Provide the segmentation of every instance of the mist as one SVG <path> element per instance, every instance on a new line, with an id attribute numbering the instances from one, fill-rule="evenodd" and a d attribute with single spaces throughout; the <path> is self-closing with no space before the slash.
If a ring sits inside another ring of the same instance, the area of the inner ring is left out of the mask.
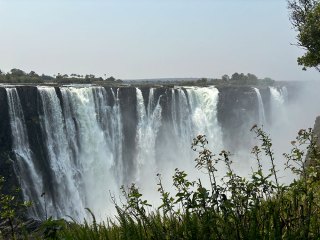
<path id="1" fill-rule="evenodd" d="M 212 105 L 209 107 L 207 100 L 202 99 L 203 105 L 199 105 L 194 108 L 183 117 L 184 121 L 177 123 L 186 131 L 198 120 L 201 127 L 196 130 L 190 131 L 183 136 L 178 134 L 176 138 L 164 139 L 159 138 L 156 147 L 161 148 L 157 152 L 157 162 L 149 168 L 142 170 L 149 173 L 141 181 L 137 181 L 137 184 L 143 193 L 145 198 L 155 205 L 159 204 L 159 199 L 160 195 L 156 192 L 157 184 L 156 173 L 162 174 L 162 181 L 166 189 L 175 194 L 172 184 L 172 178 L 175 168 L 185 171 L 188 175 L 187 179 L 197 181 L 199 178 L 204 186 L 209 187 L 209 181 L 205 170 L 199 170 L 195 168 L 196 163 L 197 153 L 191 150 L 192 135 L 194 138 L 199 134 L 206 135 L 209 142 L 208 147 L 214 154 L 214 159 L 222 158 L 218 155 L 223 150 L 230 151 L 230 157 L 233 163 L 232 168 L 239 175 L 245 177 L 250 178 L 252 172 L 257 170 L 257 162 L 251 151 L 254 146 L 260 146 L 261 142 L 256 137 L 254 133 L 250 130 L 252 126 L 256 124 L 260 127 L 268 134 L 272 141 L 272 149 L 274 153 L 277 173 L 280 184 L 288 184 L 298 177 L 285 167 L 286 160 L 283 154 L 290 153 L 292 148 L 291 141 L 295 140 L 300 129 L 313 128 L 316 117 L 320 114 L 320 97 L 318 93 L 320 88 L 320 84 L 316 82 L 296 82 L 280 87 L 268 87 L 270 94 L 269 102 L 262 102 L 265 109 L 260 109 L 261 105 L 257 104 L 258 108 L 254 115 L 248 116 L 246 112 L 243 112 L 245 121 L 240 128 L 230 129 L 234 134 L 229 135 L 229 139 L 223 139 L 223 130 L 218 122 L 211 122 L 210 126 L 204 119 L 199 118 L 199 112 L 211 110 L 217 114 L 217 109 L 212 109 Z M 226 167 L 224 162 L 220 161 L 216 166 L 217 169 L 216 176 L 219 182 L 222 183 L 221 179 L 226 175 Z M 271 167 L 271 162 L 269 157 L 263 151 L 260 156 L 264 171 L 267 175 Z M 188 99 L 179 99 L 181 108 L 188 108 L 188 103 L 183 101 L 190 101 L 190 95 Z M 163 122 L 163 127 L 169 131 L 175 131 L 169 122 Z M 239 140 L 239 131 L 242 141 L 239 146 L 230 146 L 231 143 Z M 210 113 L 206 112 L 206 116 L 210 116 Z M 182 94 L 183 90 L 177 90 Z M 267 111 L 267 105 L 269 105 L 269 111 Z M 219 101 L 218 97 L 215 101 Z M 148 179 L 147 184 L 145 179 Z"/>
<path id="2" fill-rule="evenodd" d="M 96 215 L 97 219 L 104 220 L 116 213 L 112 197 L 121 204 L 121 186 L 128 187 L 134 182 L 144 196 L 155 208 L 161 201 L 157 183 L 157 174 L 160 174 L 165 191 L 176 194 L 171 180 L 176 168 L 187 173 L 190 181 L 200 181 L 208 189 L 210 185 L 205 169 L 195 169 L 198 154 L 191 149 L 192 140 L 199 135 L 204 135 L 208 141 L 207 147 L 214 153 L 213 160 L 220 159 L 219 153 L 223 150 L 230 151 L 231 167 L 240 176 L 250 178 L 252 171 L 257 170 L 257 162 L 251 152 L 253 147 L 261 144 L 250 129 L 256 124 L 269 134 L 272 141 L 277 173 L 280 183 L 288 184 L 296 177 L 284 168 L 285 159 L 281 154 L 290 152 L 292 142 L 301 128 L 312 128 L 316 117 L 320 113 L 318 89 L 319 83 L 301 83 L 283 83 L 273 86 L 196 86 L 120 87 L 116 88 L 88 85 L 50 87 L 52 86 L 1 86 L 2 92 L 6 92 L 10 111 L 9 116 L 11 129 L 21 129 L 12 133 L 13 149 L 19 160 L 18 168 L 20 173 L 22 191 L 25 199 L 36 202 L 29 211 L 30 216 L 42 219 L 46 208 L 38 193 L 46 191 L 46 202 L 50 215 L 57 218 L 69 215 L 80 221 L 89 217 L 84 208 L 89 207 Z M 215 167 L 217 183 L 222 184 L 227 171 L 225 163 L 219 160 Z M 271 167 L 270 160 L 261 153 L 261 162 L 266 174 Z M 38 101 L 38 106 L 33 102 Z"/>

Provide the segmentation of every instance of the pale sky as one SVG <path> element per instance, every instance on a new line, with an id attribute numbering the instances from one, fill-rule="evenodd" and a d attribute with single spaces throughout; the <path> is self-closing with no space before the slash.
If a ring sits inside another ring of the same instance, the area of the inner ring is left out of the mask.
<path id="1" fill-rule="evenodd" d="M 19 68 L 28 72 L 33 70 L 41 74 L 71 73 L 105 75 L 125 79 L 177 77 L 220 77 L 224 74 L 231 74 L 235 72 L 253 73 L 260 77 L 270 77 L 277 80 L 318 80 L 320 76 L 318 72 L 312 69 L 305 72 L 297 65 L 296 58 L 304 51 L 292 45 L 296 35 L 289 22 L 286 0 L 63 0 L 0 0 L 0 69 L 7 72 L 12 68 Z"/>

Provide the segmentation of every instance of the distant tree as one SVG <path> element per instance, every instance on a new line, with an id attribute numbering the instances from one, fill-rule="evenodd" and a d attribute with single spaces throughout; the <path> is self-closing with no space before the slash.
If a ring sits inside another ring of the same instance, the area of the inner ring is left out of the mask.
<path id="1" fill-rule="evenodd" d="M 240 74 L 240 79 L 238 80 L 247 80 L 247 78 L 245 74 L 243 73 Z"/>
<path id="2" fill-rule="evenodd" d="M 249 73 L 247 75 L 247 79 L 250 80 L 258 80 L 258 77 L 256 75 Z"/>
<path id="3" fill-rule="evenodd" d="M 43 74 L 41 75 L 41 79 L 45 81 L 51 80 L 55 79 L 53 77 Z"/>
<path id="4" fill-rule="evenodd" d="M 19 69 L 13 68 L 15 69 L 11 69 L 11 71 L 10 71 L 12 76 L 17 77 L 23 76 L 27 74 L 23 71 Z"/>
<path id="5" fill-rule="evenodd" d="M 246 75 L 243 74 L 245 73 L 240 73 L 240 74 L 236 72 L 231 76 L 231 80 L 236 81 L 242 80 L 246 80 L 247 79 Z"/>
<path id="6" fill-rule="evenodd" d="M 290 19 L 292 24 L 294 28 L 298 33 L 297 38 L 298 43 L 296 44 L 306 50 L 305 54 L 297 59 L 299 65 L 303 65 L 303 70 L 306 70 L 306 68 L 314 67 L 320 72 L 320 0 L 288 0 L 288 6 L 290 13 Z"/>
<path id="7" fill-rule="evenodd" d="M 233 75 L 232 73 L 231 80 L 237 81 L 238 80 L 240 80 L 240 78 L 241 78 L 239 73 L 235 72 Z"/>
<path id="8" fill-rule="evenodd" d="M 64 77 L 59 73 L 56 75 L 56 79 L 62 79 Z"/>
<path id="9" fill-rule="evenodd" d="M 229 81 L 230 79 L 230 77 L 226 74 L 224 75 L 220 78 L 224 81 Z"/>
<path id="10" fill-rule="evenodd" d="M 31 77 L 38 77 L 40 76 L 36 73 L 34 72 L 36 71 L 31 71 L 28 75 Z"/>
<path id="11" fill-rule="evenodd" d="M 268 77 L 267 77 L 263 79 L 262 80 L 262 84 L 269 85 L 273 85 L 275 82 L 276 81 Z"/>
<path id="12" fill-rule="evenodd" d="M 198 82 L 196 83 L 201 84 L 207 84 L 208 79 L 206 78 L 202 78 L 196 81 Z"/>
<path id="13" fill-rule="evenodd" d="M 108 78 L 106 78 L 106 81 L 115 81 L 116 79 L 112 76 Z"/>
<path id="14" fill-rule="evenodd" d="M 94 79 L 95 77 L 95 75 L 91 74 L 87 74 L 86 76 L 85 74 L 85 79 Z"/>

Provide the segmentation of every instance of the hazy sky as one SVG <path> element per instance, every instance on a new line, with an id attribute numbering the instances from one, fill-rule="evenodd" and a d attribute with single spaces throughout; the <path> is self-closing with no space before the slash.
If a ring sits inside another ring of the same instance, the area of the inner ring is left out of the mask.
<path id="1" fill-rule="evenodd" d="M 172 77 L 219 77 L 225 73 L 230 74 L 235 72 L 254 73 L 260 77 L 268 76 L 278 80 L 319 80 L 320 74 L 314 70 L 302 71 L 300 66 L 297 66 L 296 59 L 303 51 L 292 45 L 296 35 L 289 22 L 286 0 L 104 0 L 0 0 L 0 69 L 7 71 L 14 67 L 28 71 L 33 70 L 39 73 L 55 74 L 60 73 L 91 73 L 101 76 L 105 75 L 124 79 Z"/>

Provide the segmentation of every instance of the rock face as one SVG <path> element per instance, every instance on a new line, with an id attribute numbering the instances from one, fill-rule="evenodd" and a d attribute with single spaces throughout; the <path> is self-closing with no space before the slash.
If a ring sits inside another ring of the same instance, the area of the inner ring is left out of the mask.
<path id="1" fill-rule="evenodd" d="M 319 148 L 320 146 L 320 117 L 319 115 L 316 119 L 313 130 L 316 136 L 318 137 L 317 141 Z"/>
<path id="2" fill-rule="evenodd" d="M 252 88 L 248 87 L 230 87 L 226 88 L 220 88 L 219 94 L 218 113 L 218 119 L 223 131 L 224 146 L 226 146 L 229 150 L 233 152 L 240 148 L 244 147 L 248 145 L 252 138 L 246 137 L 248 132 L 254 124 L 259 123 L 258 114 L 258 104 L 257 97 L 255 92 Z"/>
<path id="3" fill-rule="evenodd" d="M 2 190 L 5 193 L 13 192 L 19 185 L 19 183 L 14 170 L 14 155 L 12 151 L 12 140 L 9 113 L 7 97 L 5 89 L 0 88 L 0 176 L 3 176 L 5 178 L 5 182 L 4 186 Z"/>
<path id="4" fill-rule="evenodd" d="M 318 156 L 320 156 L 320 116 L 318 116 L 315 121 L 314 127 L 313 128 L 313 132 L 316 138 L 317 138 L 317 142 L 316 142 L 317 144 Z M 311 153 L 309 151 L 306 157 L 306 160 L 305 161 L 307 166 L 311 165 L 315 164 L 314 163 L 310 156 Z"/>
<path id="5" fill-rule="evenodd" d="M 259 122 L 260 107 L 256 90 L 251 87 L 219 87 L 215 88 L 183 87 L 176 88 L 168 87 L 143 87 L 137 88 L 128 86 L 120 87 L 56 87 L 49 90 L 55 96 L 53 104 L 43 103 L 43 94 L 48 94 L 46 100 L 53 96 L 36 86 L 15 86 L 19 97 L 24 118 L 29 149 L 32 154 L 32 166 L 35 166 L 34 176 L 30 175 L 27 181 L 28 191 L 38 195 L 40 190 L 46 193 L 48 204 L 53 208 L 60 208 L 62 212 L 51 212 L 59 217 L 63 214 L 75 214 L 72 204 L 65 206 L 61 199 L 65 200 L 64 196 L 71 198 L 78 193 L 78 198 L 73 202 L 82 201 L 86 207 L 96 199 L 88 194 L 83 197 L 79 189 L 84 189 L 89 192 L 99 184 L 109 184 L 108 178 L 114 178 L 110 185 L 131 183 L 138 179 L 139 171 L 143 172 L 142 167 L 136 165 L 147 165 L 154 169 L 165 162 L 174 165 L 178 162 L 189 161 L 191 140 L 197 134 L 206 134 L 211 131 L 212 136 L 217 138 L 226 150 L 234 152 L 242 148 L 246 149 L 252 138 L 248 132 L 253 125 Z M 13 142 L 8 105 L 8 98 L 5 87 L 0 87 L 0 172 L 7 180 L 4 190 L 8 192 L 14 187 L 20 185 L 21 178 L 25 177 L 17 171 L 17 162 L 13 149 Z M 268 117 L 270 112 L 271 93 L 269 87 L 259 88 L 267 123 L 271 121 Z M 43 201 L 38 200 L 33 211 L 34 216 L 41 218 L 44 213 Z M 96 181 L 108 166 L 108 172 L 102 183 Z M 58 119 L 60 124 L 52 124 L 47 121 L 45 127 L 44 122 L 49 119 Z M 49 113 L 57 116 L 48 118 L 48 105 L 56 110 Z M 39 181 L 34 184 L 29 184 L 35 175 Z M 59 129 L 63 136 L 55 136 Z M 140 156 L 145 157 L 144 161 L 138 161 Z M 80 212 L 76 212 L 79 217 L 83 217 Z M 119 107 L 119 111 L 114 110 L 115 106 Z M 186 150 L 182 150 L 182 146 L 187 146 Z M 55 140 L 49 142 L 49 137 Z M 64 161 L 70 164 L 64 166 Z M 102 194 L 97 197 L 105 198 Z M 120 134 L 116 128 L 120 128 Z M 91 174 L 91 170 L 96 172 Z"/>
<path id="6" fill-rule="evenodd" d="M 119 92 L 120 107 L 122 115 L 120 116 L 126 121 L 123 121 L 123 144 L 124 148 L 123 155 L 123 161 L 127 163 L 124 167 L 124 171 L 126 174 L 125 178 L 130 179 L 132 175 L 132 170 L 134 167 L 133 158 L 136 148 L 135 144 L 131 144 L 135 141 L 136 136 L 137 118 L 137 113 L 136 109 L 137 103 L 135 88 L 121 88 Z"/>

